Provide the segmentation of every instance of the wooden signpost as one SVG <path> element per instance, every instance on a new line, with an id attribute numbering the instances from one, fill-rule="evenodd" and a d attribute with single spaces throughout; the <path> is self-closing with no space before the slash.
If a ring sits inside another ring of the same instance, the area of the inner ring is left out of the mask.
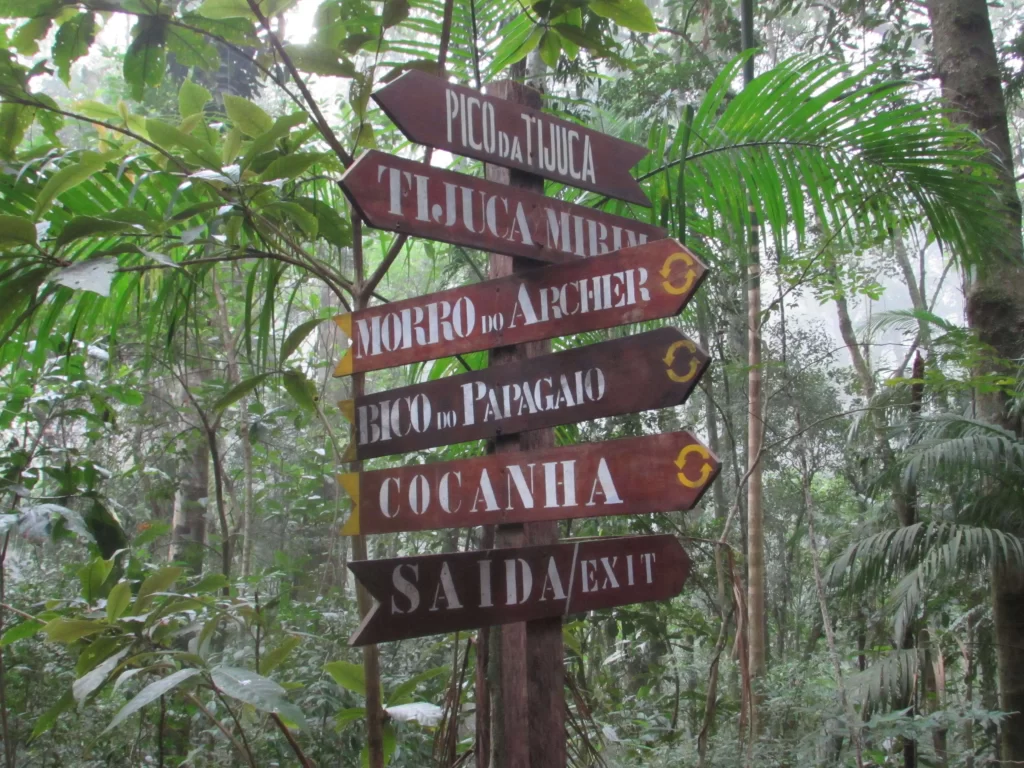
<path id="1" fill-rule="evenodd" d="M 339 475 L 339 481 L 352 500 L 352 514 L 341 532 L 348 535 L 373 534 L 628 514 L 633 515 L 693 509 L 719 472 L 719 462 L 703 444 L 687 431 L 518 453 L 509 453 L 424 465 L 413 465 Z"/>
<path id="2" fill-rule="evenodd" d="M 678 314 L 696 292 L 706 275 L 706 266 L 684 246 L 669 238 L 580 261 L 547 267 L 450 290 L 394 302 L 336 316 L 335 321 L 352 343 L 335 368 L 336 377 L 503 346 L 663 318 Z"/>
<path id="3" fill-rule="evenodd" d="M 503 624 L 563 616 L 622 605 L 668 599 L 680 593 L 692 564 L 674 534 L 630 537 L 609 537 L 539 546 L 352 562 L 347 565 L 378 602 L 348 642 L 355 646 Z"/>
<path id="4" fill-rule="evenodd" d="M 404 134 L 412 141 L 489 163 L 519 170 L 644 206 L 651 204 L 639 185 L 628 171 L 649 153 L 648 149 L 552 116 L 532 108 L 445 81 L 414 69 L 373 94 L 373 98 Z"/>
<path id="5" fill-rule="evenodd" d="M 340 183 L 351 202 L 369 226 L 482 250 L 541 261 L 557 263 L 594 256 L 664 238 L 667 232 L 659 227 L 543 196 L 537 193 L 446 170 L 373 150 L 365 151 L 344 174 Z"/>
<path id="6" fill-rule="evenodd" d="M 708 365 L 708 355 L 676 328 L 666 327 L 645 333 L 557 353 L 355 398 L 340 404 L 343 414 L 354 423 L 355 437 L 346 452 L 346 458 L 360 460 L 588 420 L 684 404 Z"/>
<path id="7" fill-rule="evenodd" d="M 409 72 L 373 96 L 411 140 L 486 162 L 483 179 L 370 150 L 348 168 L 340 183 L 359 216 L 370 226 L 490 252 L 491 281 L 354 311 L 334 318 L 352 344 L 334 371 L 340 376 L 491 349 L 491 367 L 366 396 L 359 388 L 340 409 L 355 426 L 344 460 L 358 463 L 338 480 L 352 498 L 352 513 L 342 532 L 358 535 L 483 525 L 480 551 L 352 562 L 348 566 L 376 601 L 349 642 L 354 646 L 490 626 L 476 637 L 476 764 L 482 768 L 565 768 L 562 617 L 573 613 L 674 597 L 690 572 L 690 560 L 672 534 L 559 542 L 559 519 L 692 509 L 718 474 L 719 460 L 691 434 L 682 432 L 555 448 L 551 427 L 685 403 L 709 363 L 708 355 L 674 326 L 547 355 L 549 338 L 669 317 L 679 313 L 699 287 L 707 271 L 698 258 L 659 227 L 543 196 L 544 178 L 634 203 L 650 204 L 629 171 L 648 150 L 542 113 L 538 93 L 510 81 L 494 84 L 486 95 L 418 72 Z M 362 460 L 488 438 L 489 456 L 360 472 Z"/>

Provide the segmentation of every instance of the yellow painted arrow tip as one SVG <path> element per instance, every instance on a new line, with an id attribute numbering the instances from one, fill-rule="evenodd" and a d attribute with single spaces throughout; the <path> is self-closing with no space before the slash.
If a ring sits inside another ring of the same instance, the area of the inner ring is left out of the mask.
<path id="1" fill-rule="evenodd" d="M 356 461 L 357 458 L 355 442 L 351 441 L 347 446 L 341 458 L 341 461 L 346 463 Z"/>
<path id="2" fill-rule="evenodd" d="M 340 534 L 343 536 L 357 536 L 360 534 L 359 515 L 358 508 L 354 505 L 349 517 L 340 530 Z"/>
<path id="3" fill-rule="evenodd" d="M 344 418 L 350 423 L 354 424 L 354 400 L 349 400 L 338 401 L 338 406 Z"/>
<path id="4" fill-rule="evenodd" d="M 352 317 L 351 313 L 344 313 L 332 317 L 335 323 L 347 337 L 351 338 L 352 332 Z"/>
<path id="5" fill-rule="evenodd" d="M 353 358 L 348 349 L 340 359 L 333 373 L 333 377 L 344 377 L 352 374 L 353 370 Z"/>

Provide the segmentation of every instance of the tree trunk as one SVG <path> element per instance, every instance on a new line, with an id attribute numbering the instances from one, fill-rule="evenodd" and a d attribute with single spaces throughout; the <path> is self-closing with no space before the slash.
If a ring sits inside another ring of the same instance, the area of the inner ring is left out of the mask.
<path id="1" fill-rule="evenodd" d="M 1024 250 L 1021 238 L 1021 205 L 1016 190 L 1005 99 L 1001 86 L 1000 70 L 986 0 L 929 0 L 928 6 L 933 36 L 933 54 L 944 95 L 955 107 L 955 117 L 979 133 L 991 151 L 990 158 L 998 176 L 1005 226 L 993 239 L 993 255 L 968 287 L 967 308 L 968 325 L 1007 362 L 1019 359 L 1024 353 Z M 1024 581 L 1011 574 L 998 572 L 993 575 L 994 620 L 999 667 L 1000 710 L 1013 713 L 1003 721 L 1001 732 L 1002 761 L 1024 763 L 1024 640 Z M 979 415 L 1020 432 L 1020 424 L 1008 416 L 1004 398 L 1000 393 L 978 394 Z M 1006 366 L 997 359 L 986 367 L 1001 372 Z"/>
<path id="2" fill-rule="evenodd" d="M 206 542 L 206 508 L 202 500 L 209 498 L 209 450 L 205 436 L 197 432 L 190 437 L 193 442 L 189 461 L 182 466 L 180 486 L 175 496 L 172 522 L 171 539 L 168 556 L 169 561 L 185 563 L 190 573 L 197 574 L 202 572 Z"/>

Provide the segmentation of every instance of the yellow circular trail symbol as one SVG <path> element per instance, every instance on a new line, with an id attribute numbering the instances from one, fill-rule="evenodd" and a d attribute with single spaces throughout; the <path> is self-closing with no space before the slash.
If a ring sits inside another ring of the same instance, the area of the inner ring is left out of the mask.
<path id="1" fill-rule="evenodd" d="M 678 480 L 686 488 L 699 489 L 705 485 L 714 469 L 709 461 L 704 461 L 701 466 L 699 477 L 695 479 L 690 478 L 685 472 L 676 473 Z M 674 462 L 681 471 L 686 464 L 687 458 L 691 453 L 695 453 L 705 459 L 710 459 L 710 453 L 704 446 L 697 444 L 691 444 L 682 448 Z"/>
<path id="2" fill-rule="evenodd" d="M 697 349 L 695 343 L 688 339 L 682 339 L 674 343 L 669 347 L 663 360 L 667 368 L 667 375 L 673 381 L 679 383 L 684 383 L 692 380 L 695 376 L 699 368 L 699 363 L 697 359 L 691 359 L 689 369 L 686 373 L 682 374 L 675 372 L 672 367 L 679 349 L 684 348 L 695 354 Z"/>
<path id="3" fill-rule="evenodd" d="M 663 290 L 672 295 L 682 295 L 691 290 L 696 277 L 696 273 L 693 260 L 686 252 L 675 252 L 667 257 L 659 273 L 664 279 L 662 283 Z M 673 285 L 667 278 L 671 272 L 671 265 L 678 261 L 683 261 L 689 268 L 685 274 L 685 279 L 682 286 Z"/>

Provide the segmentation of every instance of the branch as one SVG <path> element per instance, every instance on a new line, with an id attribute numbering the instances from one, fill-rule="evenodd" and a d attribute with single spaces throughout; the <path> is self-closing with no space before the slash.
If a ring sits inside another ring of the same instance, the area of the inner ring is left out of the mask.
<path id="1" fill-rule="evenodd" d="M 340 143 L 324 117 L 319 107 L 287 52 L 275 33 L 271 29 L 269 21 L 260 8 L 257 0 L 246 0 L 249 7 L 266 31 L 270 42 L 298 87 L 321 134 L 346 168 L 352 164 L 353 158 Z"/>
<path id="2" fill-rule="evenodd" d="M 284 735 L 290 746 L 304 768 L 313 768 L 313 764 L 304 753 L 294 736 L 277 713 L 272 713 L 271 718 Z"/>
<path id="3" fill-rule="evenodd" d="M 168 152 L 150 140 L 145 138 L 125 127 L 120 127 L 114 124 L 75 113 L 33 100 L 28 100 L 9 97 L 4 97 L 0 104 L 11 103 L 46 110 L 79 121 L 102 126 L 108 129 L 121 134 L 150 147 L 173 162 L 184 172 L 188 174 L 188 167 L 184 164 L 174 155 Z"/>

